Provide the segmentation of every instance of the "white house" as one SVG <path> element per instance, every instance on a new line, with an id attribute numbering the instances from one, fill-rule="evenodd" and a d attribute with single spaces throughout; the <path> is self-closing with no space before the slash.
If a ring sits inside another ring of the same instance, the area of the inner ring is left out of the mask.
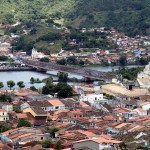
<path id="1" fill-rule="evenodd" d="M 147 111 L 141 108 L 137 108 L 132 111 L 135 112 L 140 116 L 146 116 L 147 115 Z"/>
<path id="2" fill-rule="evenodd" d="M 145 103 L 141 103 L 140 106 L 141 106 L 143 110 L 149 110 L 150 108 L 150 102 L 143 102 Z"/>
<path id="3" fill-rule="evenodd" d="M 4 121 L 9 120 L 9 118 L 8 114 L 6 110 L 0 109 L 0 121 Z"/>
<path id="4" fill-rule="evenodd" d="M 113 113 L 117 115 L 117 116 L 121 116 L 120 115 L 126 118 L 127 119 L 135 119 L 136 117 L 136 112 L 132 111 L 131 109 L 123 108 L 115 108 L 114 110 L 113 108 Z"/>
<path id="5" fill-rule="evenodd" d="M 51 109 L 52 107 L 52 111 L 60 110 L 64 110 L 65 108 L 65 104 L 64 104 L 58 99 L 51 99 L 53 100 L 48 100 L 48 102 L 52 105 Z"/>
<path id="6" fill-rule="evenodd" d="M 20 106 L 21 110 L 23 110 L 27 108 L 29 108 L 33 106 L 40 106 L 45 112 L 53 110 L 53 106 L 46 100 L 42 100 L 44 101 L 33 101 L 24 103 Z"/>
<path id="7" fill-rule="evenodd" d="M 110 103 L 109 102 L 109 100 L 108 99 L 104 99 L 103 94 L 98 94 L 94 93 L 92 94 L 85 94 L 87 95 L 81 94 L 81 96 L 79 98 L 80 101 L 87 101 L 93 105 L 98 104 Z"/>

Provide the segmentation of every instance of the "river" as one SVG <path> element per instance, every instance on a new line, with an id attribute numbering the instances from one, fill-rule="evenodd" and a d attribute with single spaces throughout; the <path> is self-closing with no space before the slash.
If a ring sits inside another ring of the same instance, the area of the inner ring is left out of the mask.
<path id="1" fill-rule="evenodd" d="M 17 84 L 18 81 L 24 81 L 26 88 L 29 88 L 31 86 L 36 86 L 34 87 L 39 88 L 43 86 L 44 84 L 45 83 L 35 84 L 30 84 L 30 79 L 31 77 L 38 78 L 41 80 L 50 76 L 52 76 L 52 77 L 54 80 L 57 79 L 56 74 L 57 76 L 57 71 L 48 71 L 47 73 L 43 73 L 30 71 L 17 71 L 15 72 L 12 71 L 8 72 L 0 72 L 0 82 L 3 82 L 4 84 L 4 89 L 7 89 L 7 82 L 8 80 L 12 80 Z M 111 67 L 109 66 L 107 67 L 89 67 L 90 69 L 97 70 L 105 72 L 112 71 L 112 69 L 114 70 L 118 70 L 119 68 L 119 66 L 115 66 Z M 68 74 L 69 77 L 72 78 L 70 77 L 75 77 L 79 79 L 80 79 L 83 77 L 78 75 L 72 74 Z M 139 66 L 126 66 L 129 68 L 134 68 Z M 17 85 L 14 87 L 17 88 Z"/>

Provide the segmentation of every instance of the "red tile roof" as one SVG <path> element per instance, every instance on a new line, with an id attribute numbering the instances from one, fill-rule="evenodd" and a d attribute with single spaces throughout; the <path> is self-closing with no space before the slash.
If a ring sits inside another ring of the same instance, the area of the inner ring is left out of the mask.
<path id="1" fill-rule="evenodd" d="M 59 99 L 55 99 L 53 100 L 48 100 L 49 103 L 54 106 L 63 105 L 64 105 Z"/>

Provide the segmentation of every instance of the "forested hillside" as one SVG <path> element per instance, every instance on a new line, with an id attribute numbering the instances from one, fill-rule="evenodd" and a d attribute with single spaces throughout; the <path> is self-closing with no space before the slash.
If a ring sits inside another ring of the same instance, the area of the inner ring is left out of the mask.
<path id="1" fill-rule="evenodd" d="M 75 27 L 79 26 L 88 27 L 92 26 L 96 27 L 103 26 L 114 27 L 121 31 L 123 31 L 127 34 L 132 36 L 138 34 L 150 34 L 150 0 L 0 0 L 0 22 L 3 23 L 12 22 L 19 19 L 19 20 L 23 21 L 36 20 L 40 21 L 48 18 L 52 18 L 58 20 L 62 23 L 69 25 L 75 26 Z"/>

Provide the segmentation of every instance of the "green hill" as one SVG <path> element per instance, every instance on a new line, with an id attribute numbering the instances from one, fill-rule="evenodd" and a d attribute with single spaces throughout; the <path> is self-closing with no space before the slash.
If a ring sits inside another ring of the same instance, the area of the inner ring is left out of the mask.
<path id="1" fill-rule="evenodd" d="M 132 36 L 138 34 L 150 34 L 150 0 L 0 0 L 0 22 L 3 23 L 12 22 L 19 19 L 19 20 L 23 21 L 36 20 L 40 21 L 42 19 L 52 18 L 58 20 L 56 21 L 62 23 L 76 27 L 80 26 L 87 27 L 96 27 L 103 26 L 114 27 L 121 31 L 123 31 L 127 34 Z"/>

